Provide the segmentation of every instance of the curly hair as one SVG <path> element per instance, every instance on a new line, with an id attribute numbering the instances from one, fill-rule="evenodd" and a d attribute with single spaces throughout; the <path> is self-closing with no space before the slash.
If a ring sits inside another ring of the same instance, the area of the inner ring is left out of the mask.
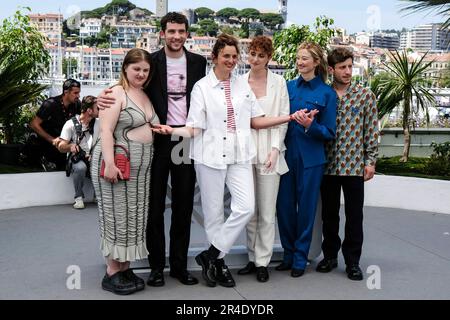
<path id="1" fill-rule="evenodd" d="M 249 45 L 249 51 L 252 50 L 260 50 L 266 54 L 271 57 L 273 54 L 273 46 L 272 41 L 269 37 L 265 36 L 256 36 L 251 42 Z"/>
<path id="2" fill-rule="evenodd" d="M 351 58 L 353 63 L 354 57 L 353 52 L 346 48 L 339 48 L 332 50 L 328 55 L 328 65 L 333 68 L 335 67 L 337 63 L 341 63 L 346 61 L 347 59 Z"/>
<path id="3" fill-rule="evenodd" d="M 175 12 L 169 12 L 163 17 L 162 18 L 160 22 L 161 26 L 161 30 L 165 32 L 167 28 L 167 23 L 185 24 L 186 30 L 187 31 L 189 27 L 189 23 L 187 19 L 183 14 Z"/>

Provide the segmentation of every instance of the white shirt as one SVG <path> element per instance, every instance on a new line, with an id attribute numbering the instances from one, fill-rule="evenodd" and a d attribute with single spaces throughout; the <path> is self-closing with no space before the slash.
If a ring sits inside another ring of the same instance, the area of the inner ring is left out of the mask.
<path id="1" fill-rule="evenodd" d="M 77 136 L 75 127 L 72 119 L 69 119 L 64 125 L 62 129 L 60 137 L 65 140 L 72 143 L 77 143 Z M 89 132 L 89 127 L 83 124 L 82 125 L 82 131 L 84 135 L 80 142 L 80 147 L 88 154 L 89 154 L 94 140 L 92 135 Z M 98 136 L 99 126 L 99 122 L 97 118 L 94 127 L 94 137 L 97 133 Z M 80 121 L 80 115 L 76 115 L 77 120 Z"/>
<path id="2" fill-rule="evenodd" d="M 256 149 L 251 132 L 251 118 L 263 116 L 264 113 L 246 80 L 242 77 L 231 76 L 230 80 L 232 104 L 234 108 L 236 129 L 235 133 L 227 132 L 227 105 L 223 85 L 217 78 L 213 69 L 210 73 L 196 83 L 191 94 L 190 108 L 186 125 L 193 128 L 203 129 L 200 134 L 191 139 L 190 158 L 199 163 L 218 169 L 226 169 L 228 164 L 241 163 L 252 163 L 256 155 Z"/>

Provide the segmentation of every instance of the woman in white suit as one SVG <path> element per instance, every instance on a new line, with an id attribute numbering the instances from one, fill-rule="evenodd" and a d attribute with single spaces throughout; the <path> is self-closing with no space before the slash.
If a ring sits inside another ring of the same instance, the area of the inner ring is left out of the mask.
<path id="1" fill-rule="evenodd" d="M 249 259 L 247 266 L 237 272 L 242 275 L 256 272 L 257 281 L 265 282 L 270 278 L 267 267 L 272 257 L 275 234 L 276 203 L 280 180 L 280 176 L 288 171 L 287 165 L 284 156 L 285 145 L 284 140 L 287 130 L 287 123 L 267 129 L 253 130 L 253 135 L 257 148 L 257 157 L 254 168 L 256 210 L 253 217 L 247 226 L 247 243 Z M 273 53 L 273 47 L 271 39 L 265 36 L 256 36 L 249 45 L 248 62 L 252 69 L 243 76 L 250 86 L 265 114 L 273 117 L 289 115 L 289 98 L 285 79 L 279 75 L 275 74 L 268 69 L 268 65 Z"/>

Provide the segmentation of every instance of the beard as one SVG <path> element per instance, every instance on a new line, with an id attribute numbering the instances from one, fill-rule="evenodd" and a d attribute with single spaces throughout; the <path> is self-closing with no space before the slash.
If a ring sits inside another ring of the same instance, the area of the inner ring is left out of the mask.
<path id="1" fill-rule="evenodd" d="M 169 51 L 174 52 L 181 52 L 179 51 L 183 50 L 183 45 L 181 45 L 178 49 L 173 47 L 171 44 L 166 43 L 166 47 Z"/>
<path id="2" fill-rule="evenodd" d="M 344 78 L 334 76 L 334 81 L 339 84 L 346 85 L 350 84 L 352 79 L 351 76 L 348 80 Z"/>

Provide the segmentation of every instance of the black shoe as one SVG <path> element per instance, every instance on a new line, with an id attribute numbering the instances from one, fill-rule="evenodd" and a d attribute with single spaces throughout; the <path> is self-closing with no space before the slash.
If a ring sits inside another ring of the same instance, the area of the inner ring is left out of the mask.
<path id="1" fill-rule="evenodd" d="M 236 285 L 234 280 L 228 268 L 225 264 L 223 259 L 217 259 L 215 265 L 215 271 L 216 269 L 215 278 L 216 282 L 220 285 L 226 287 L 233 287 Z"/>
<path id="2" fill-rule="evenodd" d="M 256 267 L 254 263 L 255 262 L 248 262 L 248 264 L 243 268 L 239 270 L 238 270 L 237 274 L 241 275 L 245 275 L 253 273 L 256 271 Z"/>
<path id="3" fill-rule="evenodd" d="M 170 271 L 169 275 L 174 278 L 178 279 L 182 284 L 187 285 L 193 285 L 198 284 L 198 279 L 191 275 L 187 270 L 183 270 L 182 272 L 176 272 Z"/>
<path id="4" fill-rule="evenodd" d="M 267 282 L 269 278 L 269 274 L 267 268 L 268 267 L 258 267 L 257 270 L 256 275 L 257 281 L 262 282 Z"/>
<path id="5" fill-rule="evenodd" d="M 136 287 L 137 291 L 143 290 L 145 288 L 145 284 L 144 280 L 137 276 L 132 270 L 133 269 L 128 269 L 124 271 L 123 270 L 123 275 L 129 280 L 134 282 Z"/>
<path id="6" fill-rule="evenodd" d="M 207 250 L 203 251 L 195 257 L 196 263 L 202 267 L 202 276 L 203 278 L 206 282 L 207 286 L 211 287 L 215 287 L 216 285 L 214 260 L 211 260 L 208 255 L 208 251 Z"/>
<path id="7" fill-rule="evenodd" d="M 319 272 L 323 273 L 327 273 L 331 271 L 338 266 L 337 258 L 329 259 L 326 258 L 319 262 L 319 263 L 316 268 L 316 271 Z"/>
<path id="8" fill-rule="evenodd" d="M 291 264 L 288 264 L 284 262 L 281 263 L 281 264 L 275 267 L 275 270 L 280 271 L 286 271 L 291 269 L 292 268 Z"/>
<path id="9" fill-rule="evenodd" d="M 164 276 L 162 271 L 160 270 L 158 270 L 154 269 L 156 270 L 151 270 L 151 272 L 149 276 L 147 281 L 147 285 L 154 287 L 160 287 L 165 285 Z"/>
<path id="10" fill-rule="evenodd" d="M 292 268 L 291 272 L 291 276 L 295 278 L 302 276 L 304 273 L 304 269 L 300 269 Z"/>
<path id="11" fill-rule="evenodd" d="M 127 295 L 136 292 L 137 290 L 135 282 L 127 279 L 122 272 L 117 272 L 110 277 L 106 272 L 102 282 L 102 287 L 103 289 L 114 293 L 120 295 Z"/>
<path id="12" fill-rule="evenodd" d="M 347 275 L 349 279 L 359 281 L 363 280 L 363 273 L 359 265 L 355 264 L 353 265 L 347 266 L 346 269 Z"/>

